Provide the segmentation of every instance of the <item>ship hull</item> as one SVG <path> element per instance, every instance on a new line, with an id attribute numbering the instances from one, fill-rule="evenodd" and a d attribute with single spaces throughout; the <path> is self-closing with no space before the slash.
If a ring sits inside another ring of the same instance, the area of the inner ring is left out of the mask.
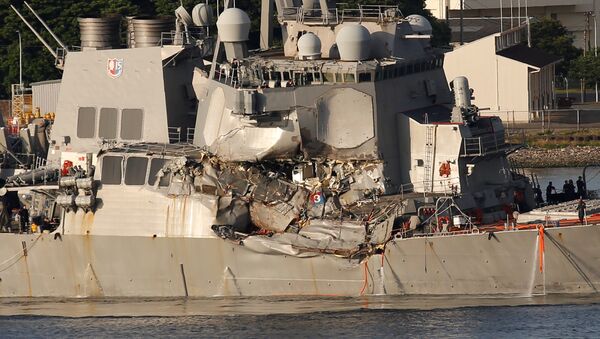
<path id="1" fill-rule="evenodd" d="M 236 243 L 216 238 L 189 238 L 62 235 L 49 234 L 39 235 L 0 234 L 0 297 L 28 296 L 35 297 L 172 297 L 308 295 L 358 296 L 366 294 L 499 295 L 529 295 L 559 293 L 595 293 L 600 286 L 600 225 L 548 228 L 542 242 L 537 230 L 528 230 L 419 238 L 397 239 L 388 243 L 384 255 L 374 255 L 363 261 L 351 260 L 327 254 L 304 258 L 288 255 L 260 254 Z M 541 242 L 545 250 L 540 251 Z"/>

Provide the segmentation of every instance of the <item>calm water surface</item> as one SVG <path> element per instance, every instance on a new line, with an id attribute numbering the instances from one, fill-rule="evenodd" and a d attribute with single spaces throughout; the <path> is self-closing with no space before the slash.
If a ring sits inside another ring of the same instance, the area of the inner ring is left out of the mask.
<path id="1" fill-rule="evenodd" d="M 0 299 L 0 337 L 192 337 L 428 337 L 480 337 L 484 338 L 547 337 L 600 337 L 600 296 L 547 296 L 503 298 L 429 297 L 397 297 L 343 298 L 238 298 L 208 299 L 103 299 L 99 300 L 49 299 L 38 300 L 24 299 Z"/>
<path id="2" fill-rule="evenodd" d="M 528 175 L 535 174 L 543 191 L 550 181 L 552 181 L 557 190 L 561 191 L 565 180 L 572 180 L 576 182 L 578 177 L 583 175 L 583 167 L 574 167 L 570 168 L 537 168 L 525 169 L 525 173 Z M 589 190 L 600 190 L 600 167 L 589 167 L 586 171 L 586 179 Z"/>

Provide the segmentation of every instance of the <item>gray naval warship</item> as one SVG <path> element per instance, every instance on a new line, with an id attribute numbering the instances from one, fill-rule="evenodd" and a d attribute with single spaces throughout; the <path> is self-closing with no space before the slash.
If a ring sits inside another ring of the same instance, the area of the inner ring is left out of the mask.
<path id="1" fill-rule="evenodd" d="M 313 295 L 336 296 L 433 294 L 437 295 L 532 295 L 548 293 L 595 293 L 600 285 L 600 227 L 592 222 L 566 225 L 547 221 L 514 226 L 514 210 L 524 213 L 535 207 L 530 180 L 512 169 L 506 155 L 516 148 L 506 142 L 502 121 L 495 117 L 483 117 L 471 101 L 473 92 L 463 76 L 448 82 L 443 71 L 443 54 L 430 45 L 431 25 L 420 15 L 405 16 L 394 6 L 365 6 L 344 8 L 331 1 L 266 0 L 261 7 L 261 45 L 268 48 L 273 32 L 272 18 L 276 16 L 282 32 L 282 48 L 248 51 L 250 20 L 245 11 L 225 5 L 216 16 L 208 4 L 198 4 L 190 13 L 180 6 L 174 18 L 128 18 L 127 49 L 119 41 L 120 18 L 81 18 L 82 46 L 59 52 L 56 64 L 64 70 L 54 124 L 37 145 L 47 152 L 46 161 L 6 178 L 3 190 L 5 206 L 15 199 L 28 210 L 33 223 L 46 223 L 44 232 L 0 233 L 0 297 L 168 297 Z M 517 37 L 509 32 L 498 38 L 497 44 L 517 43 Z"/>

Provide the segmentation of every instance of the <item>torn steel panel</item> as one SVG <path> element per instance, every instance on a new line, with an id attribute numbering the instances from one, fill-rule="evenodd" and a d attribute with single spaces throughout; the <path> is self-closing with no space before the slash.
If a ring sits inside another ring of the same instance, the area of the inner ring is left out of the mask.
<path id="1" fill-rule="evenodd" d="M 273 206 L 268 206 L 258 202 L 250 204 L 250 215 L 252 223 L 257 227 L 276 232 L 284 232 L 290 224 L 297 216 L 291 214 L 285 214 L 280 212 Z M 287 205 L 284 202 L 279 204 Z"/>
<path id="2" fill-rule="evenodd" d="M 334 254 L 346 257 L 350 257 L 360 250 L 360 243 L 342 241 L 331 236 L 324 235 L 315 239 L 311 239 L 299 234 L 291 233 L 282 233 L 269 236 L 252 236 L 243 240 L 243 245 L 252 251 L 264 254 L 279 255 L 284 254 L 299 257 L 311 257 L 325 253 L 330 254 Z"/>
<path id="3" fill-rule="evenodd" d="M 218 209 L 215 220 L 215 224 L 220 225 L 230 225 L 235 232 L 240 232 L 247 233 L 250 219 L 249 216 L 249 209 L 247 203 L 239 199 L 229 196 L 219 198 Z"/>
<path id="4" fill-rule="evenodd" d="M 284 202 L 280 202 L 269 205 L 259 202 L 253 202 L 250 206 L 250 217 L 253 224 L 260 228 L 276 232 L 284 232 L 293 220 L 298 219 L 306 201 L 307 197 L 306 191 L 298 190 L 293 197 L 288 203 Z"/>
<path id="5" fill-rule="evenodd" d="M 251 186 L 250 181 L 246 179 L 246 171 L 238 169 L 226 168 L 220 173 L 218 180 L 221 183 L 222 187 L 225 191 L 231 191 L 233 194 L 242 196 L 247 194 Z"/>
<path id="6" fill-rule="evenodd" d="M 336 220 L 314 219 L 308 222 L 300 231 L 299 234 L 307 238 L 324 241 L 325 240 L 330 241 L 334 240 L 339 242 L 336 246 L 340 248 L 347 249 L 358 247 L 362 243 L 364 243 L 367 235 L 365 223 L 357 221 L 344 221 Z"/>

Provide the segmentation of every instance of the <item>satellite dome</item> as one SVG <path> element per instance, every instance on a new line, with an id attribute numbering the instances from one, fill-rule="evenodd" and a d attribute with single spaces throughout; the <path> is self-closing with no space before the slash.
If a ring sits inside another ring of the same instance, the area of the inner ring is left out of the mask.
<path id="1" fill-rule="evenodd" d="M 352 61 L 356 61 L 368 59 L 371 53 L 371 38 L 370 33 L 367 28 L 359 24 L 344 24 L 336 36 L 336 42 L 341 60 Z"/>
<path id="2" fill-rule="evenodd" d="M 432 29 L 431 23 L 424 17 L 420 15 L 414 14 L 406 17 L 411 27 L 415 33 L 420 34 L 427 35 L 431 35 L 433 30 Z"/>
<path id="3" fill-rule="evenodd" d="M 248 40 L 251 22 L 249 17 L 243 10 L 236 8 L 228 8 L 221 13 L 217 20 L 216 26 L 217 25 L 219 37 L 222 42 L 243 42 Z"/>
<path id="4" fill-rule="evenodd" d="M 179 6 L 175 11 L 175 14 L 177 18 L 187 26 L 191 26 L 193 23 L 192 18 L 185 8 L 183 6 Z"/>
<path id="5" fill-rule="evenodd" d="M 213 19 L 213 15 L 212 8 L 207 5 L 202 3 L 195 6 L 192 10 L 192 17 L 193 21 L 196 26 L 202 27 L 211 26 Z"/>
<path id="6" fill-rule="evenodd" d="M 298 52 L 298 57 L 301 59 L 318 59 L 321 55 L 321 42 L 318 36 L 311 32 L 308 32 L 300 37 L 297 42 Z"/>

